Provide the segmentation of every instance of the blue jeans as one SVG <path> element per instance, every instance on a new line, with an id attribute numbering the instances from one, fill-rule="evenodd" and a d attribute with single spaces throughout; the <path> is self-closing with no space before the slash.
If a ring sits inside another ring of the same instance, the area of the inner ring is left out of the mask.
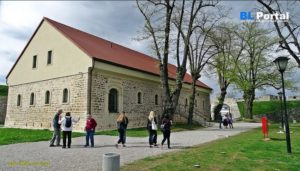
<path id="1" fill-rule="evenodd" d="M 148 129 L 149 135 L 149 145 L 156 145 L 157 143 L 157 131 L 156 130 Z"/>
<path id="2" fill-rule="evenodd" d="M 124 141 L 124 145 L 126 142 L 126 127 L 124 130 L 124 135 L 123 139 Z"/>
<path id="3" fill-rule="evenodd" d="M 119 136 L 118 145 L 120 143 L 125 144 L 125 132 L 127 130 L 123 128 L 119 128 L 118 130 Z"/>
<path id="4" fill-rule="evenodd" d="M 92 131 L 86 131 L 86 145 L 89 146 L 89 138 L 91 141 L 91 146 L 94 146 L 94 133 L 96 132 Z"/>

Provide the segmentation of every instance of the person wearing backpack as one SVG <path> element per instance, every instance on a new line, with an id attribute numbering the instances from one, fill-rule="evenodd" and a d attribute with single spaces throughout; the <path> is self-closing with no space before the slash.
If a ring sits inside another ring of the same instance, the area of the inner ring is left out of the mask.
<path id="1" fill-rule="evenodd" d="M 71 113 L 69 112 L 67 112 L 65 116 L 66 117 L 64 117 L 57 122 L 60 124 L 61 124 L 61 126 L 63 133 L 63 144 L 62 148 L 66 148 L 66 138 L 68 138 L 68 148 L 70 148 L 71 144 L 71 139 L 72 129 L 73 123 L 77 123 L 80 119 L 80 118 L 79 116 L 77 120 L 75 120 L 75 119 L 71 117 Z"/>
<path id="2" fill-rule="evenodd" d="M 149 145 L 151 149 L 154 146 L 152 145 L 157 146 L 157 121 L 155 116 L 155 112 L 153 111 L 151 111 L 148 117 L 147 126 L 147 127 L 149 134 Z"/>
<path id="3" fill-rule="evenodd" d="M 223 120 L 223 125 L 227 130 L 228 126 L 227 128 L 228 124 L 228 114 L 225 114 L 225 115 L 222 120 Z"/>
<path id="4" fill-rule="evenodd" d="M 161 128 L 163 132 L 163 139 L 161 143 L 161 148 L 163 148 L 164 142 L 167 140 L 168 149 L 172 148 L 170 146 L 170 139 L 171 129 L 172 121 L 169 116 L 170 115 L 165 115 L 164 118 L 163 117 L 161 124 L 162 122 Z"/>
<path id="5" fill-rule="evenodd" d="M 97 125 L 97 121 L 96 123 L 95 119 L 93 119 L 91 114 L 88 114 L 87 117 L 85 129 L 86 135 L 86 143 L 84 147 L 88 147 L 89 145 L 89 138 L 91 142 L 91 147 L 94 147 L 94 137 L 95 129 Z"/>
<path id="6" fill-rule="evenodd" d="M 61 130 L 59 122 L 58 124 L 59 119 L 60 121 L 61 115 L 63 111 L 62 109 L 59 109 L 57 113 L 55 115 L 53 119 L 53 124 L 52 122 L 53 128 L 53 135 L 50 141 L 50 147 L 54 147 L 54 143 L 56 139 L 56 146 L 60 146 L 60 138 Z"/>

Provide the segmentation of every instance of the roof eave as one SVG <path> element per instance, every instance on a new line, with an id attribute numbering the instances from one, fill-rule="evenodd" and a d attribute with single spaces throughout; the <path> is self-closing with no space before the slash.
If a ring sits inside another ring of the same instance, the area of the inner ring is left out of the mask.
<path id="1" fill-rule="evenodd" d="M 109 61 L 103 60 L 96 57 L 91 57 L 96 61 L 101 62 L 117 66 L 132 70 L 148 74 L 155 76 L 159 76 L 158 77 L 161 75 L 153 73 L 142 70 L 135 68 L 123 65 Z M 197 87 L 205 89 L 212 91 L 212 89 L 207 87 L 196 85 Z M 184 84 L 188 84 L 191 85 L 191 83 L 183 81 Z M 172 78 L 168 78 L 171 80 L 176 81 L 176 79 Z"/>

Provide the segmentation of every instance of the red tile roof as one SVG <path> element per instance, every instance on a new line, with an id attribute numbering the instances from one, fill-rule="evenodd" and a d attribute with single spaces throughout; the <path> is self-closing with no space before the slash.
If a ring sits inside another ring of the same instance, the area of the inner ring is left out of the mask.
<path id="1" fill-rule="evenodd" d="M 136 51 L 130 49 L 112 42 L 108 41 L 85 32 L 79 30 L 68 26 L 45 17 L 44 18 L 41 23 L 46 20 L 55 28 L 59 31 L 65 36 L 69 39 L 89 56 L 97 60 L 104 62 L 106 62 L 124 67 L 159 76 L 160 75 L 159 62 L 157 59 L 151 57 Z M 169 72 L 169 79 L 176 79 L 176 66 L 169 64 L 168 68 Z M 197 81 L 197 86 L 207 89 L 212 90 L 210 87 L 200 81 Z M 186 74 L 184 78 L 184 82 L 191 83 L 192 79 L 190 75 Z"/>

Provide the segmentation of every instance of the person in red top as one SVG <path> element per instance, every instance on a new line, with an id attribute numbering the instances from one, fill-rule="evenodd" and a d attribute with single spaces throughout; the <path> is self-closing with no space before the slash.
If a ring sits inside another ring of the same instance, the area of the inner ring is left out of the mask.
<path id="1" fill-rule="evenodd" d="M 95 119 L 93 119 L 91 114 L 88 114 L 87 117 L 85 129 L 86 135 L 86 142 L 85 147 L 88 147 L 89 145 L 89 138 L 91 141 L 91 147 L 94 147 L 94 137 L 95 129 L 97 125 L 97 121 L 96 123 Z"/>

